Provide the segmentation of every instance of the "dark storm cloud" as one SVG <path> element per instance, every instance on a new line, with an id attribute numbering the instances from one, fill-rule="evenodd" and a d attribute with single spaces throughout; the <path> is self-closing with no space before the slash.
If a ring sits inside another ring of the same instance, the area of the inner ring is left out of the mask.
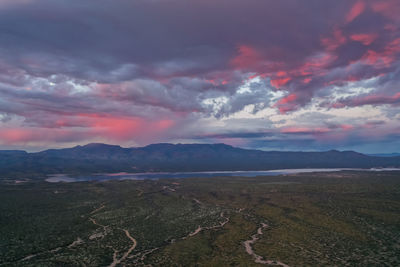
<path id="1" fill-rule="evenodd" d="M 9 62 L 36 74 L 64 73 L 80 77 L 102 79 L 101 75 L 120 68 L 124 64 L 139 65 L 140 70 L 130 71 L 130 78 L 140 74 L 144 75 L 161 63 L 173 65 L 175 61 L 179 64 L 177 72 L 182 74 L 199 73 L 206 70 L 225 69 L 230 58 L 234 56 L 238 45 L 249 44 L 266 50 L 264 54 L 272 60 L 287 61 L 300 61 L 320 47 L 319 40 L 314 37 L 326 33 L 336 17 L 343 12 L 345 7 L 316 1 L 309 2 L 310 8 L 297 1 L 148 1 L 53 1 L 37 0 L 1 9 L 0 23 L 3 58 Z M 278 49 L 281 53 L 271 53 Z M 321 14 L 315 16 L 316 11 Z"/>
<path id="2" fill-rule="evenodd" d="M 326 2 L 318 1 L 266 1 L 202 1 L 198 0 L 190 1 L 169 0 L 163 1 L 67 1 L 31 0 L 0 8 L 0 36 L 2 61 L 24 70 L 31 75 L 48 77 L 53 74 L 64 74 L 74 78 L 111 83 L 140 78 L 162 79 L 167 77 L 186 76 L 210 77 L 219 71 L 229 71 L 233 68 L 243 71 L 273 76 L 278 72 L 286 72 L 286 76 L 275 79 L 297 95 L 296 103 L 303 105 L 311 99 L 313 92 L 331 80 L 321 77 L 324 72 L 330 72 L 335 68 L 347 66 L 350 62 L 360 60 L 368 50 L 383 51 L 393 38 L 393 33 L 384 29 L 391 19 L 373 10 L 372 4 L 365 3 L 362 11 L 348 23 L 345 18 L 356 1 L 345 1 Z M 241 50 L 240 46 L 251 48 L 256 58 Z M 336 81 L 346 81 L 350 78 L 343 74 Z M 362 79 L 360 73 L 352 73 L 353 79 Z M 329 54 L 319 57 L 315 55 L 328 50 Z M 370 43 L 367 36 L 379 35 Z M 304 74 L 294 73 L 297 68 Z M 311 83 L 301 82 L 310 78 Z M 397 56 L 392 53 L 386 57 Z M 291 79 L 284 84 L 284 79 Z"/>

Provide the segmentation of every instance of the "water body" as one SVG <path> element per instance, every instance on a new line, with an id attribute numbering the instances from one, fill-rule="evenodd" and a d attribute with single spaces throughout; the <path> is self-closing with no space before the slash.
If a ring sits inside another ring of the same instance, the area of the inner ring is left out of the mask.
<path id="1" fill-rule="evenodd" d="M 354 168 L 322 168 L 320 169 L 285 169 L 279 170 L 257 171 L 223 171 L 201 172 L 176 172 L 140 173 L 120 173 L 102 174 L 98 174 L 75 176 L 74 177 L 63 174 L 50 175 L 46 180 L 48 182 L 71 182 L 94 181 L 121 180 L 135 180 L 156 179 L 177 178 L 220 177 L 231 177 L 238 176 L 245 177 L 268 176 L 274 176 L 288 174 L 306 173 L 315 172 L 335 172 L 347 170 L 360 171 L 400 171 L 399 168 L 360 169 Z"/>

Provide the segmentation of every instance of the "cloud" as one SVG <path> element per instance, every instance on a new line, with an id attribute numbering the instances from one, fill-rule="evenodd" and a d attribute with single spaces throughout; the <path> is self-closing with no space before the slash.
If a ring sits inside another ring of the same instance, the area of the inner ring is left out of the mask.
<path id="1" fill-rule="evenodd" d="M 372 95 L 374 94 L 363 96 L 353 97 L 342 99 L 337 102 L 333 103 L 331 106 L 335 108 L 342 107 L 350 106 L 375 105 L 389 104 L 394 105 L 399 105 L 400 103 L 400 93 L 391 96 L 379 95 Z"/>
<path id="2" fill-rule="evenodd" d="M 378 36 L 376 35 L 378 34 L 359 33 L 361 34 L 352 34 L 350 37 L 352 40 L 357 41 L 367 46 L 374 42 Z"/>
<path id="3" fill-rule="evenodd" d="M 348 13 L 347 12 L 346 21 L 347 23 L 351 22 L 361 14 L 365 9 L 365 3 L 362 1 L 357 1 L 352 7 Z"/>
<path id="4" fill-rule="evenodd" d="M 41 142 L 57 143 L 63 140 L 89 141 L 93 139 L 108 139 L 135 144 L 163 140 L 185 140 L 185 136 L 176 132 L 186 133 L 187 140 L 196 135 L 195 131 L 210 135 L 217 134 L 231 134 L 230 141 L 251 146 L 265 133 L 276 135 L 276 141 L 296 137 L 292 144 L 297 146 L 299 135 L 307 135 L 304 142 L 319 147 L 324 135 L 333 138 L 329 133 L 343 133 L 351 140 L 356 127 L 343 116 L 330 123 L 304 121 L 300 124 L 293 121 L 295 117 L 314 107 L 313 113 L 340 112 L 348 108 L 372 106 L 388 116 L 398 107 L 400 40 L 399 2 L 394 0 L 380 1 L 358 1 L 339 0 L 334 2 L 310 1 L 260 1 L 256 0 L 210 1 L 195 0 L 188 3 L 182 0 L 152 1 L 99 0 L 95 2 L 71 0 L 20 0 L 0 2 L 0 122 L 2 143 Z M 225 124 L 234 132 L 223 132 L 214 125 Z M 394 128 L 385 124 L 382 136 L 389 135 Z M 44 134 L 49 128 L 54 134 Z M 265 144 L 272 144 L 273 140 L 265 140 Z M 55 136 L 66 136 L 60 139 Z"/>

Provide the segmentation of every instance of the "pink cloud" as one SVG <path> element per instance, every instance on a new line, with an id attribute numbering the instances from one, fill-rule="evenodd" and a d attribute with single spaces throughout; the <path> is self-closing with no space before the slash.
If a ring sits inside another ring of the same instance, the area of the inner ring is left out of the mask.
<path id="1" fill-rule="evenodd" d="M 367 64 L 379 68 L 388 67 L 392 65 L 392 63 L 396 61 L 397 57 L 400 52 L 400 38 L 397 38 L 386 45 L 383 50 L 380 51 L 368 50 L 361 59 L 363 61 Z"/>
<path id="2" fill-rule="evenodd" d="M 279 105 L 281 105 L 289 103 L 294 101 L 298 98 L 296 94 L 293 93 L 281 99 L 276 103 Z"/>
<path id="3" fill-rule="evenodd" d="M 347 14 L 346 17 L 346 22 L 348 23 L 352 21 L 356 18 L 362 13 L 364 12 L 365 8 L 365 4 L 363 1 L 359 1 L 355 3 Z"/>
<path id="4" fill-rule="evenodd" d="M 286 127 L 282 129 L 281 130 L 282 133 L 295 133 L 300 134 L 298 133 L 309 134 L 315 134 L 326 133 L 331 131 L 329 128 L 321 127 L 312 128 L 308 127 L 302 127 L 292 126 L 290 127 Z"/>
<path id="5" fill-rule="evenodd" d="M 371 44 L 371 43 L 375 41 L 378 36 L 377 34 L 354 34 L 349 37 L 353 40 L 356 41 L 357 41 L 367 46 Z"/>
<path id="6" fill-rule="evenodd" d="M 261 54 L 254 48 L 248 45 L 240 45 L 238 48 L 238 55 L 234 57 L 231 61 L 231 66 L 232 64 L 235 68 L 242 69 L 247 69 L 257 67 L 257 66 L 260 62 L 262 58 Z"/>
<path id="7" fill-rule="evenodd" d="M 43 128 L 17 127 L 12 128 L 6 128 L 0 129 L 0 144 L 13 145 L 18 144 L 22 144 L 40 142 L 46 143 L 51 142 L 60 142 L 79 141 L 84 139 L 89 136 L 79 131 L 75 131 L 71 129 L 52 129 L 50 132 L 49 129 Z"/>
<path id="8" fill-rule="evenodd" d="M 386 0 L 382 1 L 372 1 L 371 6 L 372 10 L 375 12 L 379 13 L 388 18 L 394 21 L 400 21 L 400 16 L 399 18 L 400 10 L 400 2 L 397 0 Z"/>
<path id="9" fill-rule="evenodd" d="M 295 102 L 298 98 L 298 96 L 294 93 L 292 93 L 284 97 L 277 101 L 274 105 L 275 108 L 276 106 L 279 110 L 279 112 L 283 114 L 288 112 L 294 110 L 297 105 Z"/>
<path id="10" fill-rule="evenodd" d="M 335 29 L 333 32 L 332 36 L 323 38 L 321 40 L 322 45 L 329 51 L 333 51 L 337 49 L 339 47 L 347 42 L 347 38 L 344 36 L 343 32 L 339 29 Z"/>
<path id="11" fill-rule="evenodd" d="M 99 114 L 78 114 L 77 116 L 83 119 L 92 134 L 98 136 L 106 137 L 114 140 L 123 141 L 139 139 L 150 139 L 158 135 L 167 130 L 174 125 L 174 121 L 169 119 L 149 120 L 138 117 L 114 116 Z"/>
<path id="12" fill-rule="evenodd" d="M 6 144 L 13 144 L 33 142 L 44 142 L 70 140 L 89 140 L 98 138 L 106 140 L 117 141 L 126 141 L 143 142 L 155 140 L 175 125 L 174 121 L 167 118 L 155 120 L 147 120 L 143 118 L 136 117 L 116 116 L 92 113 L 86 114 L 77 114 L 73 116 L 66 116 L 57 120 L 55 123 L 57 128 L 50 129 L 37 127 L 19 127 L 0 129 L 0 142 Z"/>
<path id="13" fill-rule="evenodd" d="M 352 130 L 355 128 L 351 125 L 347 124 L 342 124 L 341 123 L 340 128 L 346 131 Z"/>
<path id="14" fill-rule="evenodd" d="M 326 72 L 325 68 L 327 68 L 333 61 L 337 59 L 337 56 L 333 54 L 329 53 L 323 53 L 309 58 L 300 66 L 293 71 L 298 76 L 307 76 L 311 75 L 316 76 L 324 75 Z"/>
<path id="15" fill-rule="evenodd" d="M 287 84 L 291 79 L 290 77 L 287 77 L 283 78 L 271 79 L 270 84 L 271 82 L 271 85 L 277 88 L 279 88 Z"/>
<path id="16" fill-rule="evenodd" d="M 33 131 L 26 129 L 20 129 L 16 128 L 14 129 L 1 129 L 0 132 L 0 141 L 1 139 L 3 143 L 11 143 L 11 144 L 19 142 L 25 142 L 36 139 L 40 136 L 34 131 Z"/>

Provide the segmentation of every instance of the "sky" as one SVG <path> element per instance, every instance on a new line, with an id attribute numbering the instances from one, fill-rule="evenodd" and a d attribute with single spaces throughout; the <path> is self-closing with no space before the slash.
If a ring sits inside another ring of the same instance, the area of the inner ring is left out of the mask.
<path id="1" fill-rule="evenodd" d="M 400 15 L 400 0 L 339 0 L 331 1 L 309 0 L 36 0 L 0 0 L 0 149 L 22 149 L 30 151 L 71 146 L 95 142 L 117 144 L 128 147 L 160 142 L 183 143 L 224 143 L 241 147 L 268 150 L 320 151 L 333 149 L 354 150 L 365 153 L 383 153 L 400 152 Z"/>

